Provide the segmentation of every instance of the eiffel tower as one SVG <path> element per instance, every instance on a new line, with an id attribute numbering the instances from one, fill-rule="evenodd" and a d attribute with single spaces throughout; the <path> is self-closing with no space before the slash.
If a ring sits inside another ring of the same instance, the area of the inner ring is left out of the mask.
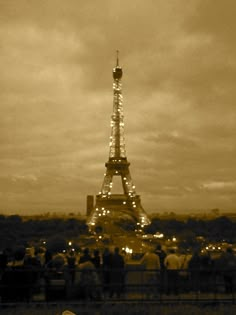
<path id="1" fill-rule="evenodd" d="M 105 163 L 106 171 L 101 190 L 96 197 L 95 205 L 89 215 L 87 221 L 87 223 L 90 228 L 95 225 L 105 221 L 114 220 L 128 217 L 136 222 L 138 228 L 142 228 L 146 225 L 150 224 L 150 221 L 141 204 L 140 196 L 136 195 L 135 188 L 132 182 L 131 175 L 129 169 L 130 164 L 127 160 L 125 147 L 124 130 L 124 119 L 122 99 L 122 87 L 121 80 L 123 73 L 122 69 L 119 65 L 119 61 L 118 50 L 117 55 L 116 66 L 113 70 L 113 112 L 111 118 L 111 129 L 110 144 L 109 159 L 107 163 Z M 123 190 L 123 194 L 112 194 L 113 178 L 115 176 L 120 176 Z"/>

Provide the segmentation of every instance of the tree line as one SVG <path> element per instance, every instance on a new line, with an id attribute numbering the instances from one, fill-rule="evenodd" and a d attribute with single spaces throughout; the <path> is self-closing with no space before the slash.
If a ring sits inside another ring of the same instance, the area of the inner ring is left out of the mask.
<path id="1" fill-rule="evenodd" d="M 31 219 L 23 220 L 21 216 L 17 215 L 5 216 L 0 214 L 0 249 L 10 246 L 15 245 L 20 242 L 21 244 L 25 242 L 42 239 L 48 239 L 56 236 L 57 235 L 66 239 L 71 238 L 78 238 L 82 235 L 89 235 L 89 231 L 85 219 L 69 218 L 59 218 Z M 212 219 L 202 219 L 188 218 L 187 220 L 183 221 L 176 219 L 171 219 L 153 218 L 150 225 L 145 227 L 144 233 L 150 234 L 154 234 L 157 232 L 161 232 L 167 237 L 175 236 L 184 241 L 185 240 L 190 241 L 200 236 L 205 238 L 210 241 L 215 242 L 225 241 L 231 243 L 236 243 L 236 222 L 229 218 L 224 216 L 223 216 Z M 137 227 L 132 221 L 124 220 L 123 219 L 116 223 L 126 231 L 134 231 Z"/>

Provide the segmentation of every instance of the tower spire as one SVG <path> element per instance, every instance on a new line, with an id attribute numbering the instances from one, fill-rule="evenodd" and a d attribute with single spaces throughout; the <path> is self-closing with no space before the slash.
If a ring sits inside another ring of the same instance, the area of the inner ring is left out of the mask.
<path id="1" fill-rule="evenodd" d="M 115 81 L 117 81 L 121 79 L 123 74 L 122 68 L 120 67 L 119 62 L 119 50 L 117 50 L 116 53 L 116 66 L 117 67 L 113 68 L 113 77 Z"/>
<path id="2" fill-rule="evenodd" d="M 117 57 L 116 62 L 116 67 L 119 67 L 119 50 L 116 50 Z"/>

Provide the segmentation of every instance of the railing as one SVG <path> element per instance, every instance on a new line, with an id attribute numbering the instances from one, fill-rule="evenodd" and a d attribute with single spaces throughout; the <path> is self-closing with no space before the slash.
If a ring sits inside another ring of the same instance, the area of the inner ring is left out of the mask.
<path id="1" fill-rule="evenodd" d="M 1 274 L 0 290 L 1 304 L 8 303 L 49 303 L 59 301 L 78 303 L 89 302 L 97 302 L 102 303 L 110 301 L 137 302 L 146 302 L 145 301 L 162 303 L 179 302 L 188 302 L 195 303 L 206 302 L 235 303 L 236 281 L 236 270 L 182 270 L 168 271 L 144 270 L 142 266 L 138 265 L 130 265 L 124 270 L 97 270 L 93 269 L 79 270 L 31 269 L 7 270 Z"/>

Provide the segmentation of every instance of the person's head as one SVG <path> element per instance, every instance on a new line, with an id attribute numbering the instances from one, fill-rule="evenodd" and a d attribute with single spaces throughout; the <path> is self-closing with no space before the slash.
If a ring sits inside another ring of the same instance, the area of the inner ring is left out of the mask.
<path id="1" fill-rule="evenodd" d="M 196 247 L 193 251 L 193 256 L 199 256 L 200 254 L 200 250 L 197 248 Z"/>
<path id="2" fill-rule="evenodd" d="M 162 247 L 161 248 L 161 244 L 157 244 L 156 249 L 156 250 L 161 251 Z"/>
<path id="3" fill-rule="evenodd" d="M 170 254 L 174 254 L 175 253 L 175 249 L 174 248 L 170 248 L 169 252 Z"/>
<path id="4" fill-rule="evenodd" d="M 85 254 L 83 255 L 88 255 L 89 253 L 89 248 L 85 248 L 83 252 Z"/>
<path id="5" fill-rule="evenodd" d="M 23 260 L 25 256 L 25 254 L 26 252 L 24 247 L 20 247 L 16 249 L 14 253 L 14 259 L 17 261 Z"/>
<path id="6" fill-rule="evenodd" d="M 95 249 L 93 253 L 95 257 L 99 256 L 99 250 L 97 249 Z"/>
<path id="7" fill-rule="evenodd" d="M 52 262 L 53 266 L 53 267 L 58 268 L 60 268 L 64 266 L 65 264 L 65 259 L 63 255 L 61 254 L 56 254 L 53 258 Z"/>
<path id="8" fill-rule="evenodd" d="M 232 247 L 228 247 L 226 250 L 227 252 L 231 254 L 232 253 L 233 253 Z"/>
<path id="9" fill-rule="evenodd" d="M 73 256 L 71 257 L 75 256 L 75 251 L 71 249 L 69 252 L 69 256 Z"/>
<path id="10" fill-rule="evenodd" d="M 110 253 L 110 251 L 108 247 L 105 247 L 104 250 L 104 252 L 103 252 L 105 255 Z"/>
<path id="11" fill-rule="evenodd" d="M 119 247 L 115 247 L 114 251 L 116 255 L 117 254 L 119 253 Z"/>

